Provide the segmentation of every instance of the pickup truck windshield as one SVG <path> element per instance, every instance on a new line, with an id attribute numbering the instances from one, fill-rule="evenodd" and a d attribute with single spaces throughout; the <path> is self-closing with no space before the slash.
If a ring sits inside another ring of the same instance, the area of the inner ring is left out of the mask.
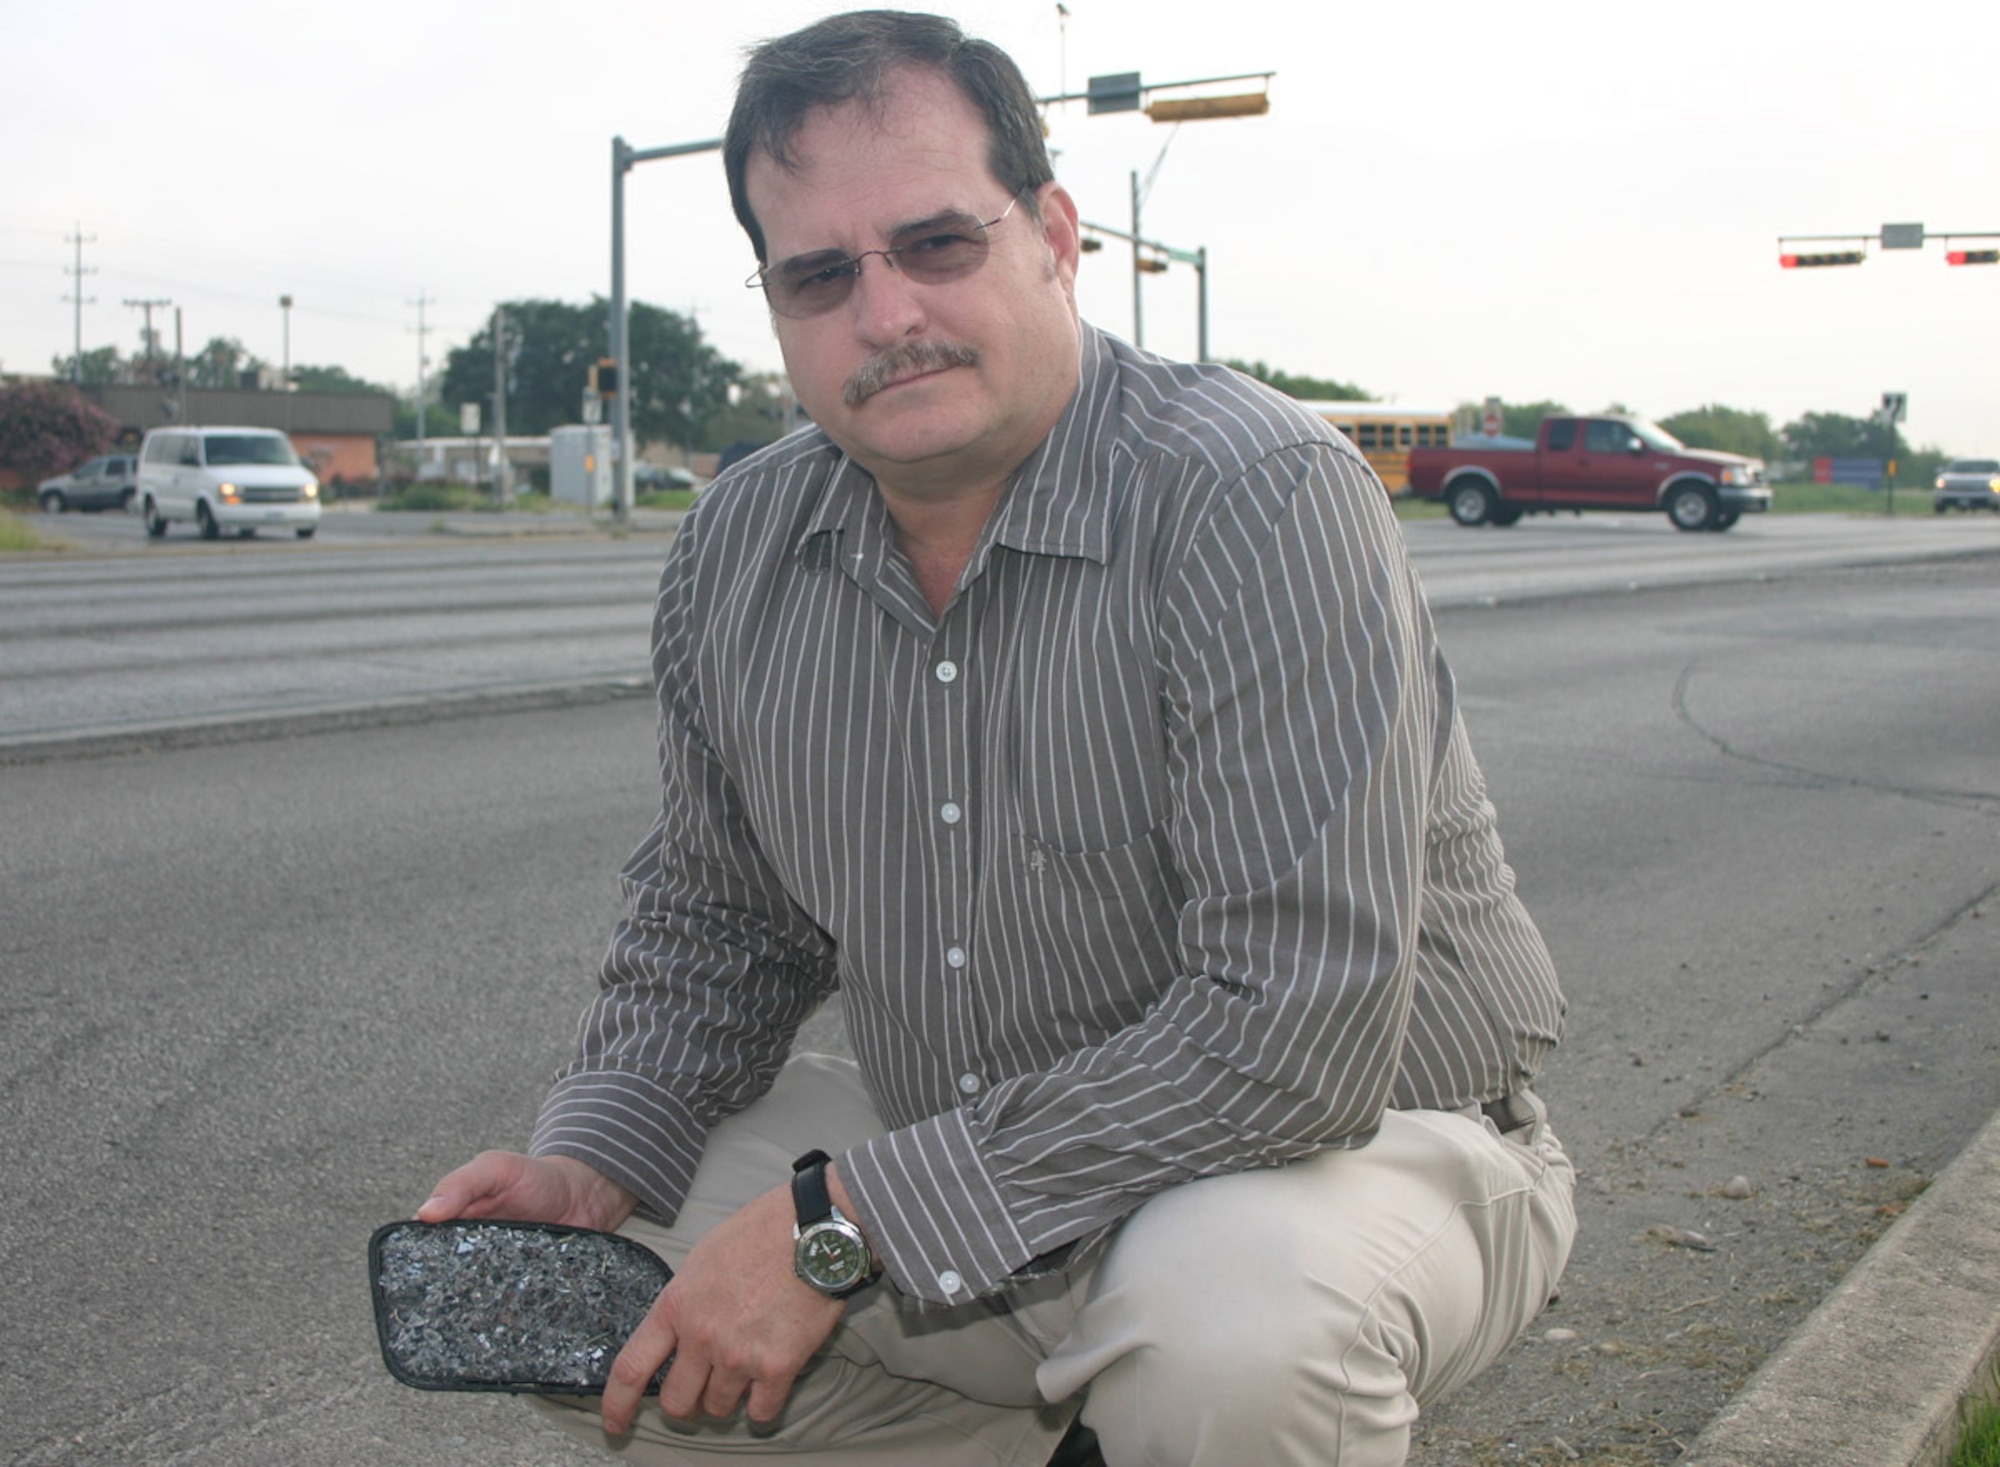
<path id="1" fill-rule="evenodd" d="M 1630 425 L 1634 433 L 1651 448 L 1667 452 L 1686 452 L 1686 446 L 1670 433 L 1653 423 L 1641 420 L 1633 420 Z"/>
<path id="2" fill-rule="evenodd" d="M 206 461 L 210 466 L 231 465 L 262 465 L 299 466 L 299 461 L 288 440 L 280 435 L 210 435 L 205 440 Z"/>

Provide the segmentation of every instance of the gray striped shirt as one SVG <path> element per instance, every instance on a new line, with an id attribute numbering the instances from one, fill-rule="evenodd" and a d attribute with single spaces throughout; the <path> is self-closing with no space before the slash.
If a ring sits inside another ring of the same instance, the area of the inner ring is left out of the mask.
<path id="1" fill-rule="evenodd" d="M 682 1201 L 709 1127 L 768 1087 L 801 1020 L 838 988 L 855 1053 L 890 1131 L 838 1159 L 875 1248 L 904 1292 L 937 1302 L 993 1293 L 1041 1254 L 1102 1232 L 1150 1195 L 1184 1182 L 1367 1141 L 1385 1107 L 1460 1107 L 1528 1083 L 1559 1035 L 1563 1000 L 1543 941 L 1517 900 L 1429 614 L 1379 483 L 1348 443 L 1290 402 L 1225 369 L 1169 364 L 1086 328 L 1078 393 L 1048 440 L 1017 470 L 941 618 L 927 607 L 870 477 L 817 431 L 791 436 L 710 488 L 671 546 L 654 621 L 664 805 L 624 874 L 631 910 L 614 935 L 576 1059 L 557 1076 L 532 1145 L 592 1163 L 669 1217 Z"/>

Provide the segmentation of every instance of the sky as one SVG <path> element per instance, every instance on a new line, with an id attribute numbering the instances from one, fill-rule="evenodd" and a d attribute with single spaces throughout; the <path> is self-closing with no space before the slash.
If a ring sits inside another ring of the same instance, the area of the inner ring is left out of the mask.
<path id="1" fill-rule="evenodd" d="M 1710 403 L 1766 413 L 1777 427 L 1809 411 L 1868 416 L 1890 390 L 1907 394 L 1906 438 L 1959 455 L 2000 454 L 2000 266 L 1948 268 L 1939 234 L 2000 233 L 2000 6 L 1933 0 L 1874 7 L 1707 0 L 1660 6 L 1547 3 L 1314 4 L 1311 0 L 939 0 L 936 7 L 1013 54 L 1039 96 L 1082 91 L 1093 74 L 1138 71 L 1147 87 L 1268 71 L 1270 78 L 1190 90 L 1270 92 L 1267 116 L 1170 125 L 1061 105 L 1048 116 L 1058 175 L 1088 221 L 1131 234 L 1136 177 L 1143 237 L 1208 256 L 1210 354 L 1358 384 L 1373 396 L 1422 407 L 1499 398 L 1667 416 Z M 836 8 L 798 0 L 560 6 L 508 0 L 290 0 L 0 2 L 0 372 L 44 372 L 73 349 L 80 293 L 83 348 L 139 349 L 144 299 L 170 348 L 176 309 L 188 351 L 219 335 L 277 362 L 327 365 L 408 390 L 506 300 L 609 295 L 612 138 L 645 150 L 720 134 L 746 47 Z M 629 294 L 692 317 L 719 351 L 752 371 L 782 367 L 760 298 L 741 284 L 755 261 L 730 212 L 718 155 L 708 153 L 638 164 L 626 177 Z M 1780 270 L 1781 235 L 1877 236 L 1885 223 L 1923 223 L 1931 237 L 1922 251 L 1878 252 L 1857 268 Z M 1143 345 L 1182 358 L 1198 351 L 1197 274 L 1178 265 L 1144 280 Z M 1130 340 L 1135 330 L 1129 247 L 1114 239 L 1084 260 L 1078 296 L 1086 318 Z"/>

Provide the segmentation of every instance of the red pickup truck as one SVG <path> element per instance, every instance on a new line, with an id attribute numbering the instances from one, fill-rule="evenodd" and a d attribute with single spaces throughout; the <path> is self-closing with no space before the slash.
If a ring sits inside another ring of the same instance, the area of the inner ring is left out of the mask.
<path id="1" fill-rule="evenodd" d="M 1683 531 L 1726 530 L 1743 514 L 1768 510 L 1771 500 L 1763 462 L 1728 453 L 1689 449 L 1659 426 L 1635 417 L 1606 415 L 1589 417 L 1551 416 L 1544 419 L 1534 445 L 1412 449 L 1407 467 L 1412 496 L 1446 504 L 1456 522 L 1466 526 L 1514 524 L 1523 514 L 1589 509 L 1662 510 Z"/>

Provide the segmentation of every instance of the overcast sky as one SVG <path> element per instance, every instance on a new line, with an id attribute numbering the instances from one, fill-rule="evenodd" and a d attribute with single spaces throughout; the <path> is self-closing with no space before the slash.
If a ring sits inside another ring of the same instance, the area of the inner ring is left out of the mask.
<path id="1" fill-rule="evenodd" d="M 2000 453 L 2000 266 L 1947 268 L 1941 241 L 1844 269 L 1780 270 L 1779 235 L 1874 235 L 1885 222 L 2000 234 L 2000 4 L 1926 0 L 1877 7 L 1701 0 L 1670 6 L 1458 3 L 1365 5 L 1253 0 L 951 0 L 938 6 L 1013 53 L 1039 94 L 1082 90 L 1091 74 L 1138 70 L 1147 84 L 1273 71 L 1267 117 L 1170 126 L 1061 108 L 1050 119 L 1058 170 L 1088 221 L 1130 230 L 1132 174 L 1148 179 L 1141 233 L 1210 256 L 1211 353 L 1354 382 L 1379 397 L 1446 406 L 1491 395 L 1666 415 L 1710 402 L 1766 412 L 1778 426 L 1809 410 L 1867 415 L 1888 389 L 1909 394 L 1908 437 L 1958 454 Z M 277 363 L 290 294 L 290 357 L 407 388 L 417 381 L 420 338 L 436 371 L 500 300 L 541 296 L 580 302 L 609 291 L 611 138 L 652 148 L 719 134 L 745 45 L 828 12 L 802 0 L 551 5 L 504 0 L 290 0 L 0 2 L 0 370 L 42 372 L 72 348 L 73 235 L 83 235 L 83 345 L 139 348 L 142 299 L 172 300 L 189 350 L 220 334 Z M 780 365 L 714 154 L 644 163 L 627 177 L 629 278 L 632 296 L 693 316 L 721 351 L 752 370 Z M 1145 282 L 1144 344 L 1191 357 L 1198 341 L 1195 272 L 1179 266 Z M 1084 261 L 1085 316 L 1128 338 L 1134 330 L 1129 256 L 1118 242 Z"/>

